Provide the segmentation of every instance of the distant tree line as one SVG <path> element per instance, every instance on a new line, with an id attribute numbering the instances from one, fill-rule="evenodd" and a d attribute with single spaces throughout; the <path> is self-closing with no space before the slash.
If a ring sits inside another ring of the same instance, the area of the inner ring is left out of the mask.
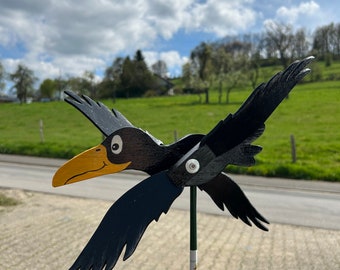
<path id="1" fill-rule="evenodd" d="M 317 28 L 312 36 L 309 36 L 307 31 L 303 28 L 295 30 L 292 25 L 273 22 L 267 25 L 264 32 L 257 34 L 250 34 L 239 36 L 229 36 L 217 41 L 208 43 L 203 42 L 194 48 L 191 53 L 189 62 L 182 67 L 182 79 L 186 88 L 193 89 L 206 89 L 212 86 L 217 87 L 219 94 L 219 102 L 222 102 L 222 94 L 225 93 L 225 102 L 229 103 L 229 94 L 234 88 L 243 86 L 250 83 L 253 88 L 258 84 L 260 67 L 279 65 L 285 68 L 295 59 L 302 58 L 308 55 L 314 55 L 320 60 L 324 60 L 327 65 L 331 65 L 332 60 L 340 60 L 340 24 L 331 24 Z M 313 74 L 312 80 L 320 80 L 321 76 Z M 315 71 L 317 74 L 317 67 Z"/>
<path id="2" fill-rule="evenodd" d="M 19 64 L 14 72 L 10 74 L 6 73 L 3 66 L 0 61 L 0 94 L 5 88 L 7 79 L 14 83 L 10 90 L 14 92 L 21 103 L 25 103 L 28 97 L 35 97 L 36 99 L 45 100 L 60 99 L 64 90 L 72 90 L 80 94 L 86 94 L 93 98 L 139 97 L 145 95 L 157 95 L 166 93 L 167 89 L 158 79 L 161 78 L 166 81 L 168 72 L 166 63 L 161 60 L 156 61 L 150 68 L 146 64 L 145 59 L 141 50 L 137 50 L 132 60 L 128 55 L 126 58 L 118 57 L 106 68 L 104 76 L 100 82 L 96 81 L 94 72 L 90 71 L 85 71 L 82 76 L 64 78 L 60 76 L 54 79 L 48 78 L 41 82 L 39 89 L 33 89 L 37 80 L 33 71 L 23 64 Z"/>
<path id="3" fill-rule="evenodd" d="M 110 97 L 136 97 L 145 95 L 147 91 L 151 91 L 157 87 L 156 77 L 152 75 L 155 73 L 161 75 L 166 76 L 167 70 L 166 65 L 163 61 L 159 61 L 152 65 L 153 74 L 148 68 L 141 50 L 137 50 L 133 60 L 128 56 L 124 58 L 119 57 L 114 60 L 111 66 L 106 68 L 105 75 L 102 82 L 98 86 L 101 90 L 101 96 Z"/>
<path id="4" fill-rule="evenodd" d="M 318 28 L 311 35 L 305 28 L 295 29 L 292 25 L 273 22 L 268 24 L 263 32 L 255 34 L 248 34 L 236 36 L 228 36 L 214 42 L 203 42 L 191 50 L 190 60 L 182 68 L 182 79 L 184 86 L 184 90 L 197 91 L 207 90 L 212 87 L 217 88 L 219 93 L 219 102 L 222 102 L 224 92 L 225 96 L 224 101 L 228 103 L 230 92 L 237 87 L 250 84 L 253 88 L 258 84 L 260 67 L 280 65 L 284 68 L 295 59 L 304 57 L 311 54 L 324 61 L 329 67 L 333 60 L 340 60 L 340 23 L 336 24 L 332 23 Z M 0 61 L 0 94 L 4 89 L 6 80 L 12 81 L 12 89 L 21 102 L 25 102 L 28 96 L 33 97 L 51 99 L 61 97 L 61 93 L 68 88 L 76 92 L 86 94 L 94 98 L 134 97 L 164 94 L 166 90 L 159 82 L 159 78 L 166 77 L 168 72 L 167 65 L 164 61 L 160 60 L 148 67 L 141 50 L 137 50 L 134 56 L 120 57 L 115 58 L 110 66 L 106 68 L 105 73 L 101 81 L 96 81 L 94 72 L 86 71 L 79 77 L 70 77 L 66 78 L 61 76 L 55 79 L 47 78 L 40 84 L 39 89 L 34 90 L 37 80 L 33 71 L 20 63 L 12 74 L 7 74 Z M 317 73 L 312 76 L 312 80 L 321 80 Z"/>

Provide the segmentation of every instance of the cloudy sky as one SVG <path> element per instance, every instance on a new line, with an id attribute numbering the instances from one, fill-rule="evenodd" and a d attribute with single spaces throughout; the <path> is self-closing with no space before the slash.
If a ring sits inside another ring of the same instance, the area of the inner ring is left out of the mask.
<path id="1" fill-rule="evenodd" d="M 269 1 L 261 0 L 148 0 L 85 0 L 81 1 L 61 0 L 0 0 L 0 60 L 5 67 L 6 71 L 11 72 L 17 67 L 18 63 L 24 64 L 35 71 L 35 75 L 41 79 L 49 77 L 80 75 L 86 70 L 93 71 L 100 77 L 106 67 L 111 64 L 114 57 L 132 55 L 138 49 L 142 50 L 148 63 L 151 64 L 160 59 L 165 60 L 173 76 L 181 72 L 181 66 L 186 60 L 191 50 L 202 41 L 213 41 L 226 35 L 261 32 L 267 21 L 273 20 L 294 24 L 296 28 L 303 27 L 311 31 L 317 27 L 325 25 L 331 22 L 339 23 L 340 5 L 333 0 L 273 0 Z"/>

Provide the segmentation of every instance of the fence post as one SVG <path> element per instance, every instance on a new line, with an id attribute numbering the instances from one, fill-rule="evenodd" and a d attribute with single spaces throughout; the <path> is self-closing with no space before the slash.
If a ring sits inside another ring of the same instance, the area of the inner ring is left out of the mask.
<path id="1" fill-rule="evenodd" d="M 44 143 L 45 140 L 44 139 L 43 123 L 43 121 L 41 118 L 39 122 L 40 132 L 40 137 L 41 143 Z"/>
<path id="2" fill-rule="evenodd" d="M 296 163 L 296 146 L 295 139 L 293 134 L 290 135 L 291 151 L 292 159 L 292 163 Z"/>
<path id="3" fill-rule="evenodd" d="M 174 130 L 174 142 L 177 142 L 178 140 L 178 135 L 177 130 Z"/>

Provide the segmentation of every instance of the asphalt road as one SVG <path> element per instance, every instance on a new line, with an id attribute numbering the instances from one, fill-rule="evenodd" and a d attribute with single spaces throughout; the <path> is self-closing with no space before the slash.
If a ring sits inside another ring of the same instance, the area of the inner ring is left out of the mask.
<path id="1" fill-rule="evenodd" d="M 233 179 L 238 182 L 254 206 L 272 223 L 277 223 L 306 226 L 319 228 L 340 230 L 340 183 L 334 183 L 301 181 L 232 175 Z M 147 175 L 133 172 L 105 176 L 57 188 L 51 186 L 52 177 L 59 166 L 64 162 L 63 160 L 45 159 L 0 155 L 0 187 L 22 189 L 57 194 L 113 201 L 117 199 L 130 188 L 140 181 L 147 177 Z M 205 193 L 198 191 L 198 211 L 211 214 L 224 215 L 229 214 L 219 210 Z M 174 202 L 172 207 L 179 209 L 189 209 L 189 188 Z"/>

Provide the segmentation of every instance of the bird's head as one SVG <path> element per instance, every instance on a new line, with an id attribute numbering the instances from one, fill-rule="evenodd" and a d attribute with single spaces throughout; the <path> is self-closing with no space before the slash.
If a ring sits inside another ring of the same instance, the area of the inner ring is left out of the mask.
<path id="1" fill-rule="evenodd" d="M 57 170 L 53 178 L 52 185 L 55 187 L 64 185 L 88 179 L 107 174 L 117 173 L 126 169 L 133 169 L 147 171 L 148 167 L 158 159 L 162 160 L 163 156 L 166 151 L 164 147 L 160 146 L 160 142 L 157 141 L 151 136 L 145 132 L 137 128 L 131 127 L 125 127 L 116 131 L 109 136 L 100 144 L 81 153 L 70 160 Z"/>

